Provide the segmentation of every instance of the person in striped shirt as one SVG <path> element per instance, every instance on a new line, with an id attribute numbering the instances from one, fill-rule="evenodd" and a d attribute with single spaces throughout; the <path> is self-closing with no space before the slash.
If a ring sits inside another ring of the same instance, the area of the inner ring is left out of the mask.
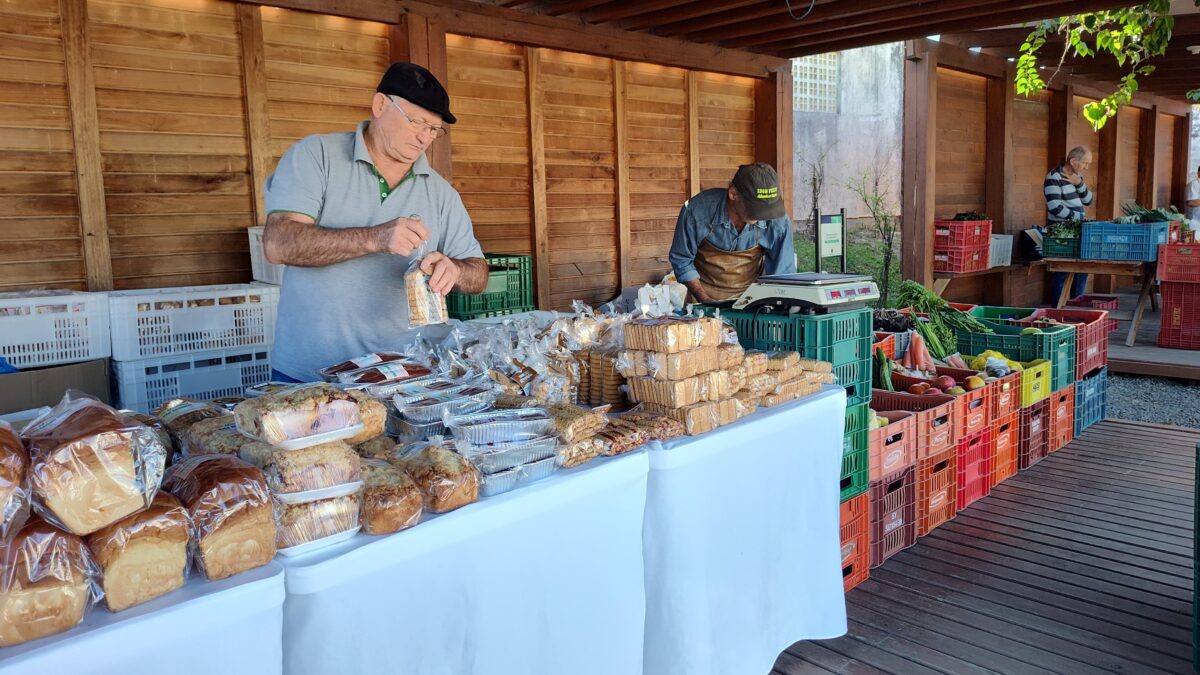
<path id="1" fill-rule="evenodd" d="M 1071 220 L 1081 220 L 1085 218 L 1085 207 L 1091 204 L 1094 197 L 1086 185 L 1083 172 L 1089 168 L 1092 161 L 1092 152 L 1081 145 L 1070 150 L 1065 161 L 1047 174 L 1043 187 L 1044 195 L 1047 202 L 1047 219 L 1050 223 Z M 1051 302 L 1057 302 L 1067 276 L 1065 272 L 1052 273 L 1051 284 Z M 1076 274 L 1072 287 L 1071 297 L 1077 297 L 1085 292 L 1089 275 Z"/>

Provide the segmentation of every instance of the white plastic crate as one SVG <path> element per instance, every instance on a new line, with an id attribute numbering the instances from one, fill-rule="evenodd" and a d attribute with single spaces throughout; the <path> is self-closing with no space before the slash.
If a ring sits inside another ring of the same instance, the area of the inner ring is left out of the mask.
<path id="1" fill-rule="evenodd" d="M 19 369 L 25 369 L 99 359 L 110 356 L 109 307 L 107 293 L 89 293 L 69 291 L 0 293 L 0 356 Z"/>
<path id="2" fill-rule="evenodd" d="M 112 356 L 115 361 L 124 361 L 239 347 L 270 347 L 273 342 L 280 287 L 260 284 L 237 284 L 111 292 L 109 296 L 112 331 Z"/>
<path id="3" fill-rule="evenodd" d="M 263 225 L 248 228 L 249 240 L 249 247 L 251 258 L 252 276 L 257 281 L 277 285 L 282 285 L 284 265 L 269 263 L 265 256 L 263 245 Z"/>
<path id="4" fill-rule="evenodd" d="M 1011 265 L 1012 250 L 1013 244 L 1013 235 L 999 234 L 991 234 L 990 257 L 989 268 L 1004 267 Z"/>
<path id="5" fill-rule="evenodd" d="M 269 381 L 271 372 L 267 348 L 242 348 L 211 351 L 193 354 L 133 361 L 113 361 L 112 367 L 121 407 L 147 413 L 173 398 L 184 397 L 206 400 L 229 396 L 242 396 L 247 387 Z"/>

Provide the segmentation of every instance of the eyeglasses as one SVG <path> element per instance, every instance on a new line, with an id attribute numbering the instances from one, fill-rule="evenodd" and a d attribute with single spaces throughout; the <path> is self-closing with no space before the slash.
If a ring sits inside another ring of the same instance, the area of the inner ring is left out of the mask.
<path id="1" fill-rule="evenodd" d="M 432 138 L 436 139 L 445 136 L 447 132 L 446 128 L 442 126 L 436 126 L 422 120 L 415 120 L 406 113 L 396 102 L 391 96 L 384 96 L 392 105 L 408 122 L 412 130 L 418 134 L 427 131 L 431 134 Z"/>

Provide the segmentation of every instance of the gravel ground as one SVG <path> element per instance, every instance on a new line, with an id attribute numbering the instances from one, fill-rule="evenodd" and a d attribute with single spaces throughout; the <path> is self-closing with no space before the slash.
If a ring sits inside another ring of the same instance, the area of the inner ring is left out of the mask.
<path id="1" fill-rule="evenodd" d="M 1107 417 L 1196 428 L 1200 428 L 1200 387 L 1169 379 L 1109 374 Z"/>

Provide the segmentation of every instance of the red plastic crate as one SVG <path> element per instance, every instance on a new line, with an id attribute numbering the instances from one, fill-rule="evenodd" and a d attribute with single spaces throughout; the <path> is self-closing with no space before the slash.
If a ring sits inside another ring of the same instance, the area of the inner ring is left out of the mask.
<path id="1" fill-rule="evenodd" d="M 917 467 L 916 489 L 917 535 L 924 536 L 940 525 L 952 519 L 957 514 L 956 499 L 957 471 L 957 450 L 947 449 L 933 456 L 918 460 Z"/>
<path id="2" fill-rule="evenodd" d="M 870 499 L 870 567 L 877 567 L 897 552 L 914 544 L 916 537 L 915 482 L 916 466 L 911 466 L 880 481 L 871 482 L 868 492 Z"/>
<path id="3" fill-rule="evenodd" d="M 1185 283 L 1200 283 L 1200 246 L 1191 244 L 1164 244 L 1159 246 L 1159 254 L 1157 268 L 1157 280 L 1162 281 Z"/>
<path id="4" fill-rule="evenodd" d="M 915 463 L 917 442 L 917 417 L 914 413 L 905 411 L 885 411 L 876 413 L 890 421 L 887 427 L 870 429 L 869 480 L 880 480 L 885 476 L 894 474 Z"/>
<path id="5" fill-rule="evenodd" d="M 1067 302 L 1067 307 L 1074 307 L 1090 309 L 1102 309 L 1112 311 L 1119 310 L 1119 298 L 1113 295 L 1097 294 L 1085 294 L 1072 299 Z"/>
<path id="6" fill-rule="evenodd" d="M 1038 309 L 1030 316 L 1015 323 L 1020 325 L 1036 326 L 1041 318 L 1051 319 L 1059 323 L 1076 325 L 1075 380 L 1080 379 L 1095 370 L 1106 366 L 1108 361 L 1108 345 L 1109 319 L 1107 310 L 1083 309 Z"/>
<path id="7" fill-rule="evenodd" d="M 973 248 L 960 250 L 947 250 L 935 249 L 933 253 L 933 271 L 948 273 L 967 273 L 985 270 L 989 268 L 990 260 L 990 238 L 988 243 L 977 249 Z"/>
<path id="8" fill-rule="evenodd" d="M 1200 350 L 1200 284 L 1169 282 L 1164 282 L 1159 285 L 1162 299 L 1162 316 L 1157 345 L 1161 347 L 1194 350 Z"/>
<path id="9" fill-rule="evenodd" d="M 918 395 L 874 389 L 872 393 L 872 408 L 876 410 L 901 411 L 909 411 L 917 414 L 917 459 L 937 453 L 947 448 L 953 448 L 957 439 L 958 417 L 959 410 L 956 397 L 949 395 Z"/>
<path id="10" fill-rule="evenodd" d="M 844 591 L 848 592 L 853 588 L 869 578 L 870 560 L 870 542 L 869 495 L 865 492 L 841 503 L 841 548 Z"/>
<path id="11" fill-rule="evenodd" d="M 874 341 L 871 352 L 872 356 L 876 354 L 878 349 L 882 349 L 884 354 L 890 359 L 896 360 L 896 341 L 894 333 L 874 332 Z"/>
<path id="12" fill-rule="evenodd" d="M 956 507 L 960 510 L 988 494 L 991 486 L 992 448 L 992 429 L 988 428 L 958 440 L 957 453 Z"/>
<path id="13" fill-rule="evenodd" d="M 992 404 L 991 399 L 992 387 L 986 386 L 963 394 L 955 395 L 956 401 L 958 424 L 956 428 L 956 434 L 959 438 L 978 431 L 990 425 L 992 414 Z M 968 377 L 981 376 L 978 372 L 967 369 L 960 369 L 938 366 L 935 370 L 936 375 L 952 377 L 958 385 L 963 386 Z M 912 377 L 894 372 L 892 380 L 897 389 L 904 390 L 916 383 L 932 383 L 929 379 Z"/>
<path id="14" fill-rule="evenodd" d="M 990 486 L 994 487 L 1004 480 L 1016 474 L 1018 470 L 1018 457 L 1020 445 L 1020 412 L 1009 415 L 996 421 L 993 426 L 993 435 L 992 470 Z"/>
<path id="15" fill-rule="evenodd" d="M 1035 464 L 1047 455 L 1047 450 L 1049 438 L 1049 399 L 1045 399 L 1020 411 L 1020 430 L 1018 460 L 1018 470 L 1024 470 Z"/>
<path id="16" fill-rule="evenodd" d="M 975 249 L 982 247 L 990 247 L 992 231 L 992 221 L 988 220 L 976 221 L 964 221 L 934 220 L 934 250 L 952 250 Z"/>
<path id="17" fill-rule="evenodd" d="M 1074 438 L 1075 398 L 1075 386 L 1072 385 L 1061 390 L 1052 393 L 1048 400 L 1050 405 L 1048 412 L 1049 420 L 1049 429 L 1047 453 L 1055 452 L 1070 442 Z"/>

